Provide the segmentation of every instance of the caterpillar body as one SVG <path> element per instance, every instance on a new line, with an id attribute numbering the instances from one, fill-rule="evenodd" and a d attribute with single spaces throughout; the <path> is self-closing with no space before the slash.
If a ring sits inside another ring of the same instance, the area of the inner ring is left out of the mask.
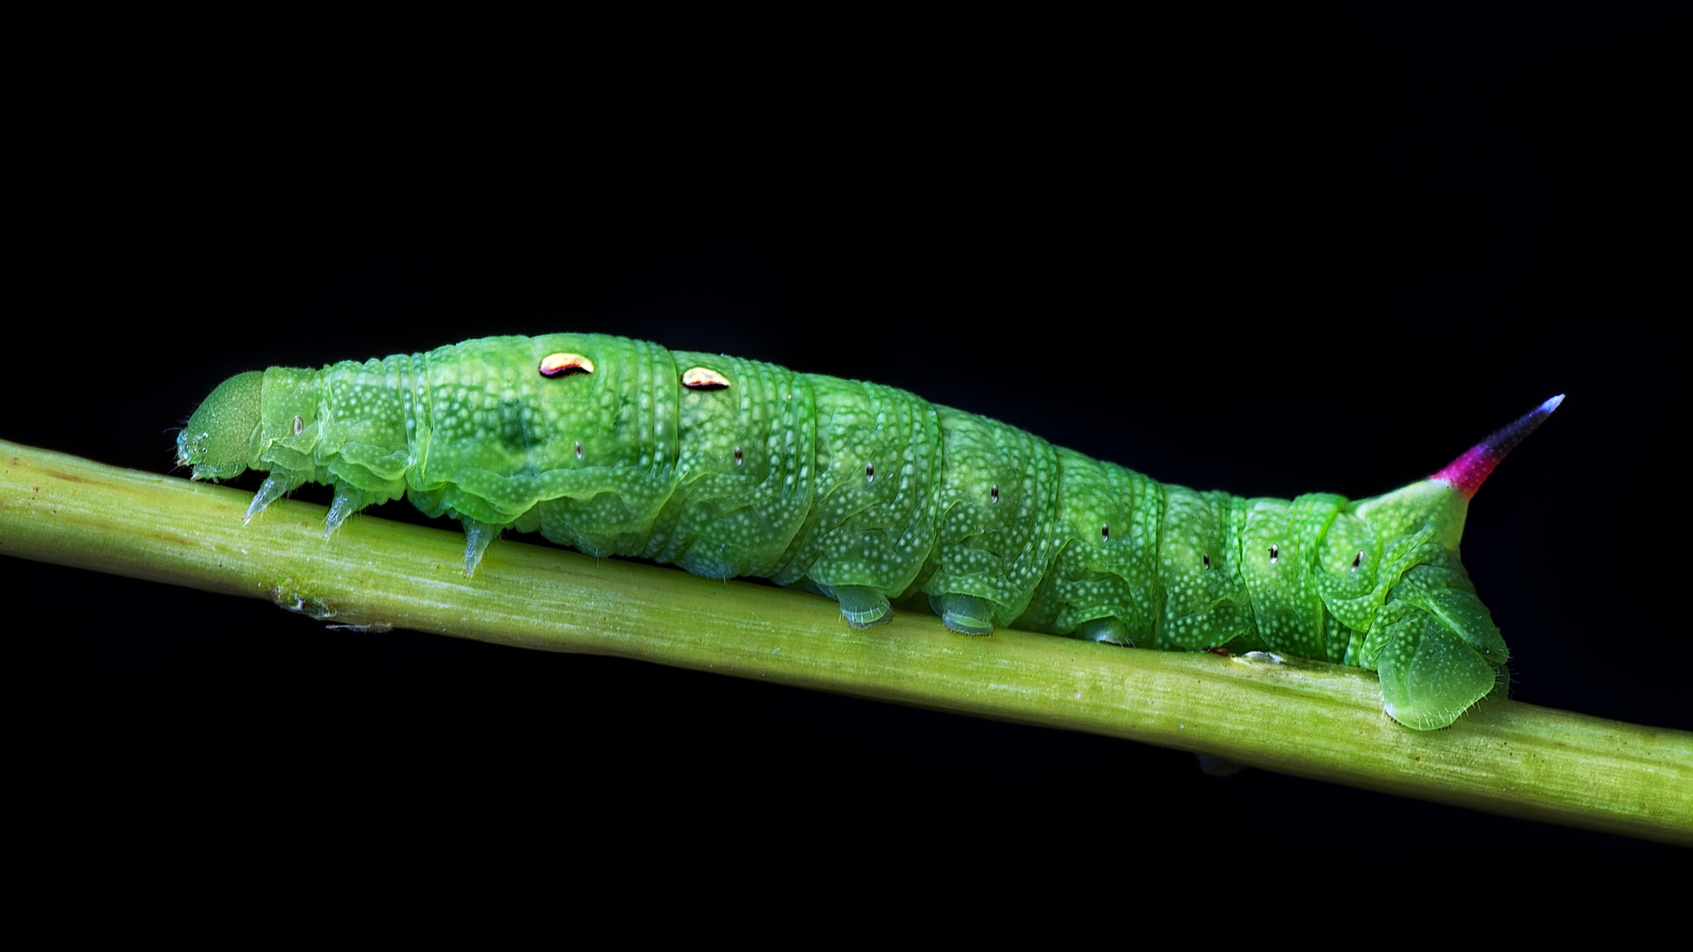
<path id="1" fill-rule="evenodd" d="M 1329 493 L 1250 499 L 1170 485 L 1050 444 L 1012 426 L 926 401 L 907 391 L 605 335 L 480 338 L 430 351 L 310 369 L 275 368 L 236 375 L 214 389 L 177 438 L 177 458 L 198 479 L 230 479 L 248 468 L 269 472 L 248 510 L 248 519 L 306 481 L 334 486 L 326 536 L 362 507 L 405 496 L 427 515 L 456 517 L 465 525 L 467 576 L 502 528 L 532 531 L 590 554 L 646 557 L 710 577 L 760 576 L 832 597 L 853 628 L 890 619 L 890 600 L 922 594 L 948 629 L 978 636 L 1004 625 L 1114 644 L 1176 650 L 1268 650 L 1378 670 L 1386 713 L 1411 729 L 1446 727 L 1477 700 L 1503 690 L 1508 651 L 1458 558 L 1467 502 L 1500 459 L 1559 405 L 1555 396 L 1428 478 L 1381 496 L 1354 501 Z"/>

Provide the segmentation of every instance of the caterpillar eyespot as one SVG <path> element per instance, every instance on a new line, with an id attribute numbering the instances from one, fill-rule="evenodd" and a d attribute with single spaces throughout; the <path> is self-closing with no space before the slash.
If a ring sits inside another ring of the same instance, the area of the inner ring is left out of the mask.
<path id="1" fill-rule="evenodd" d="M 539 363 L 539 373 L 544 377 L 551 378 L 566 377 L 578 374 L 594 374 L 595 366 L 591 360 L 580 354 L 560 352 L 546 355 Z"/>
<path id="2" fill-rule="evenodd" d="M 681 382 L 685 388 L 698 391 L 717 391 L 729 388 L 730 384 L 727 378 L 717 371 L 702 367 L 694 367 L 682 373 Z"/>
<path id="3" fill-rule="evenodd" d="M 1381 496 L 1356 501 L 1328 493 L 1250 500 L 1160 483 L 1122 467 L 1062 450 L 1009 425 L 928 403 L 911 393 L 722 356 L 669 351 L 654 344 L 604 335 L 480 338 L 430 351 L 308 370 L 276 367 L 233 377 L 213 391 L 177 437 L 177 458 L 198 479 L 229 479 L 248 468 L 269 472 L 247 517 L 305 481 L 334 485 L 328 533 L 360 507 L 405 496 L 429 516 L 453 515 L 466 525 L 465 575 L 473 575 L 486 548 L 503 528 L 521 524 L 590 554 L 657 558 L 708 577 L 761 576 L 834 594 L 847 624 L 863 628 L 891 618 L 887 600 L 923 594 L 952 630 L 983 636 L 1004 625 L 1116 644 L 1178 650 L 1271 651 L 1377 670 L 1386 713 L 1412 729 L 1442 728 L 1496 688 L 1509 653 L 1457 557 L 1467 502 L 1501 458 L 1559 405 L 1554 397 L 1433 475 Z M 875 463 L 854 461 L 899 459 L 901 477 L 872 494 L 848 490 L 853 479 L 875 482 Z M 1125 520 L 1132 528 L 1114 545 L 1080 545 L 1096 526 L 1102 543 Z M 739 400 L 696 399 L 688 394 L 725 389 L 733 379 Z M 1014 505 L 999 506 L 1001 484 L 1019 486 Z M 959 505 L 987 485 L 989 505 Z M 745 445 L 768 448 L 748 459 Z"/>

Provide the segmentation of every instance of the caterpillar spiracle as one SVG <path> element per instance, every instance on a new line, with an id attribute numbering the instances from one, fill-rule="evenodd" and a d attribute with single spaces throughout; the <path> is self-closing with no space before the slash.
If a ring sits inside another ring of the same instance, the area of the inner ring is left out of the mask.
<path id="1" fill-rule="evenodd" d="M 1378 671 L 1386 714 L 1414 730 L 1444 728 L 1480 699 L 1504 692 L 1509 652 L 1457 556 L 1468 502 L 1499 460 L 1560 404 L 1555 396 L 1429 477 L 1372 499 L 1311 492 L 1291 500 L 1196 492 L 1058 447 L 1013 426 L 928 402 L 907 391 L 604 334 L 485 337 L 420 353 L 306 369 L 276 367 L 231 376 L 205 398 L 177 439 L 177 457 L 196 479 L 227 480 L 250 468 L 268 473 L 247 511 L 248 519 L 306 481 L 333 486 L 326 536 L 361 508 L 405 496 L 424 513 L 463 521 L 467 576 L 503 528 L 534 532 L 592 555 L 649 557 L 712 578 L 760 576 L 832 597 L 852 628 L 887 622 L 892 599 L 922 594 L 948 629 L 973 636 L 1007 626 L 1113 644 L 1175 650 L 1267 650 Z"/>

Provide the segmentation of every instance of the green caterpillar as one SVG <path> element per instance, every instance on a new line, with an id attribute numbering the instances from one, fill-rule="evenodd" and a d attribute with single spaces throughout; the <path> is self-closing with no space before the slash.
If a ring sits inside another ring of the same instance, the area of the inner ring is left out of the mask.
<path id="1" fill-rule="evenodd" d="M 1183 650 L 1267 650 L 1378 670 L 1387 714 L 1422 731 L 1447 726 L 1477 700 L 1503 690 L 1508 651 L 1457 556 L 1468 500 L 1500 459 L 1559 404 L 1555 396 L 1429 478 L 1368 500 L 1315 492 L 1289 500 L 1194 492 L 1065 450 L 1008 425 L 925 401 L 906 391 L 605 335 L 556 335 L 473 339 L 429 352 L 311 369 L 274 368 L 235 375 L 212 391 L 177 438 L 178 461 L 197 479 L 229 479 L 249 468 L 268 472 L 246 518 L 307 481 L 333 485 L 326 536 L 362 507 L 405 496 L 426 514 L 463 520 L 468 576 L 502 528 L 532 531 L 595 556 L 639 556 L 714 578 L 761 576 L 834 597 L 848 625 L 861 629 L 890 619 L 890 599 L 923 593 L 948 629 L 977 636 L 1004 625 L 1113 644 Z"/>

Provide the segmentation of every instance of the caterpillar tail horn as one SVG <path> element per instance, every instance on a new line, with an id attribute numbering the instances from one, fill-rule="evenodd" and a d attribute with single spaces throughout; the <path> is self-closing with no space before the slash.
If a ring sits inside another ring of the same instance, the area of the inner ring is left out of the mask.
<path id="1" fill-rule="evenodd" d="M 1467 500 L 1472 497 L 1502 459 L 1541 424 L 1563 401 L 1565 395 L 1559 394 L 1545 401 L 1539 406 L 1510 424 L 1496 431 L 1434 475 L 1430 479 L 1444 482 Z"/>

